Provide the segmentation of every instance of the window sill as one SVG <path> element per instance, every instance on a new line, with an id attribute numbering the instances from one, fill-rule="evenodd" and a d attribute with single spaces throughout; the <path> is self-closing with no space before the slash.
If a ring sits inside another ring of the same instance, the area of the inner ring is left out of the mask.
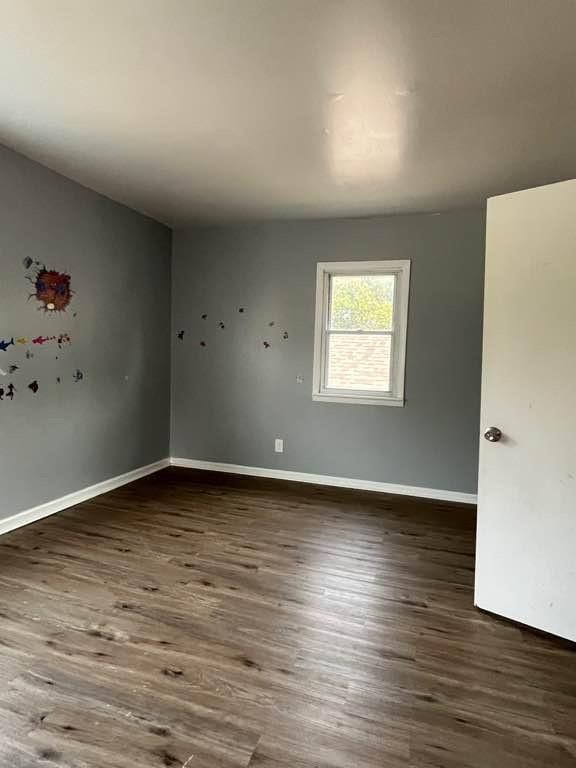
<path id="1" fill-rule="evenodd" d="M 334 394 L 322 393 L 313 393 L 312 397 L 313 401 L 334 403 L 349 404 L 380 405 L 399 407 L 403 407 L 405 403 L 404 398 L 391 396 L 371 396 Z"/>

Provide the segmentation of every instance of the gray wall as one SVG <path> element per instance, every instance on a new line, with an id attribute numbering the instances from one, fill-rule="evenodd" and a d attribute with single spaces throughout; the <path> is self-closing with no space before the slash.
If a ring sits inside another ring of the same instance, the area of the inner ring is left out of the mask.
<path id="1" fill-rule="evenodd" d="M 173 345 L 172 456 L 291 470 L 474 493 L 477 485 L 484 237 L 485 211 L 471 210 L 437 215 L 414 215 L 351 220 L 280 223 L 180 231 L 174 233 L 173 280 Z M 402 408 L 312 402 L 311 396 L 316 262 L 320 261 L 386 259 L 412 259 L 412 270 L 406 374 L 406 406 Z M 272 444 L 276 436 L 285 438 L 285 454 L 275 454 Z M 175 338 L 178 330 L 186 330 L 183 342 Z M 271 349 L 263 349 L 262 339 L 271 339 Z M 289 332 L 289 341 L 279 340 L 283 329 Z"/>
<path id="2" fill-rule="evenodd" d="M 55 343 L 43 345 L 17 345 L 0 352 L 0 369 L 16 363 L 20 368 L 13 376 L 0 376 L 0 387 L 6 389 L 11 380 L 16 388 L 14 400 L 0 400 L 0 519 L 165 457 L 169 454 L 170 322 L 170 261 L 171 233 L 167 228 L 72 182 L 0 146 L 0 339 L 47 336 L 68 332 L 73 345 L 60 351 Z M 32 290 L 22 263 L 26 256 L 71 275 L 74 295 L 67 311 L 57 316 L 42 313 L 35 298 L 27 299 Z M 84 372 L 84 381 L 75 383 L 72 373 L 78 368 Z M 40 387 L 36 395 L 27 387 L 34 379 Z M 31 360 L 24 358 L 27 347 L 35 354 Z"/>
<path id="3" fill-rule="evenodd" d="M 0 146 L 0 339 L 71 334 L 72 345 L 59 350 L 56 344 L 15 346 L 0 352 L 0 369 L 16 363 L 20 370 L 0 378 L 4 391 L 11 380 L 16 388 L 14 400 L 0 400 L 0 519 L 162 458 L 169 455 L 470 492 L 476 491 L 484 236 L 483 211 L 351 220 L 280 223 L 182 231 L 175 233 L 172 267 L 173 277 L 172 359 L 173 371 L 172 445 L 169 451 L 170 356 L 170 230 Z M 315 273 L 316 261 L 410 257 L 412 265 L 405 408 L 314 403 L 311 399 Z M 22 263 L 26 257 L 71 275 L 74 295 L 66 313 L 57 315 L 40 312 Z M 285 439 L 285 454 L 274 454 L 272 441 L 278 436 Z M 85 372 L 83 382 L 72 380 L 76 368 Z M 40 387 L 36 395 L 27 387 L 34 379 Z M 267 351 L 261 344 L 265 338 L 273 344 Z M 182 342 L 175 334 L 185 329 Z"/>

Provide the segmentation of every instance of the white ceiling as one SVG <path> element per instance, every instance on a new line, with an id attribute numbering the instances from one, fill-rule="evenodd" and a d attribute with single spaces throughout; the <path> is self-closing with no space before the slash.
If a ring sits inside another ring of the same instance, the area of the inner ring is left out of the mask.
<path id="1" fill-rule="evenodd" d="M 488 195 L 576 176 L 576 0 L 0 0 L 0 141 L 97 191 L 171 224 L 276 217 L 361 215 L 394 211 L 437 210 L 481 201 Z"/>

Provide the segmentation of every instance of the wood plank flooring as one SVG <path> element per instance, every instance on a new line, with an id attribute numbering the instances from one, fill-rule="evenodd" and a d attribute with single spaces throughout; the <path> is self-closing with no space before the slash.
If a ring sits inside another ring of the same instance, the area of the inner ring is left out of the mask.
<path id="1" fill-rule="evenodd" d="M 572 647 L 481 613 L 473 608 L 474 514 L 467 507 L 382 495 L 171 469 L 0 538 L 0 766 L 8 768 L 162 768 L 542 768 L 576 767 L 576 655 Z"/>

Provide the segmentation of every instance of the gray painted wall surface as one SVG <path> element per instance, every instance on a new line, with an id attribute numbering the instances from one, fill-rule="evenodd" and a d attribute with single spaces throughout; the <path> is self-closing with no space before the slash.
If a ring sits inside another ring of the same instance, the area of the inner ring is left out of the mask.
<path id="1" fill-rule="evenodd" d="M 12 381 L 17 389 L 13 400 L 0 400 L 0 519 L 165 457 L 169 454 L 170 324 L 170 260 L 171 234 L 169 229 L 72 182 L 0 146 L 0 338 L 49 336 L 68 331 L 72 337 L 72 346 L 59 352 L 56 345 L 30 346 L 35 358 L 26 361 L 24 345 L 0 351 L 0 369 L 17 362 L 21 369 L 12 376 L 0 376 L 0 388 Z M 75 293 L 67 312 L 56 317 L 37 310 L 38 301 L 27 298 L 32 289 L 22 263 L 26 256 L 46 264 L 48 268 L 70 272 Z M 83 382 L 73 382 L 72 373 L 78 368 L 86 374 Z M 31 381 L 38 380 L 39 390 L 35 395 L 27 387 Z"/>
<path id="2" fill-rule="evenodd" d="M 435 215 L 414 215 L 355 220 L 299 222 L 185 230 L 174 233 L 173 290 L 172 456 L 267 467 L 466 492 L 476 492 L 481 360 L 481 332 L 485 214 L 479 209 Z M 406 371 L 406 404 L 404 408 L 312 402 L 311 396 L 316 262 L 320 261 L 386 259 L 412 259 L 412 271 Z M 274 454 L 273 441 L 276 436 L 285 438 L 285 454 Z M 289 332 L 289 341 L 279 339 L 283 329 Z M 182 342 L 175 335 L 182 328 L 186 333 Z M 263 339 L 272 341 L 271 349 L 263 349 Z"/>

